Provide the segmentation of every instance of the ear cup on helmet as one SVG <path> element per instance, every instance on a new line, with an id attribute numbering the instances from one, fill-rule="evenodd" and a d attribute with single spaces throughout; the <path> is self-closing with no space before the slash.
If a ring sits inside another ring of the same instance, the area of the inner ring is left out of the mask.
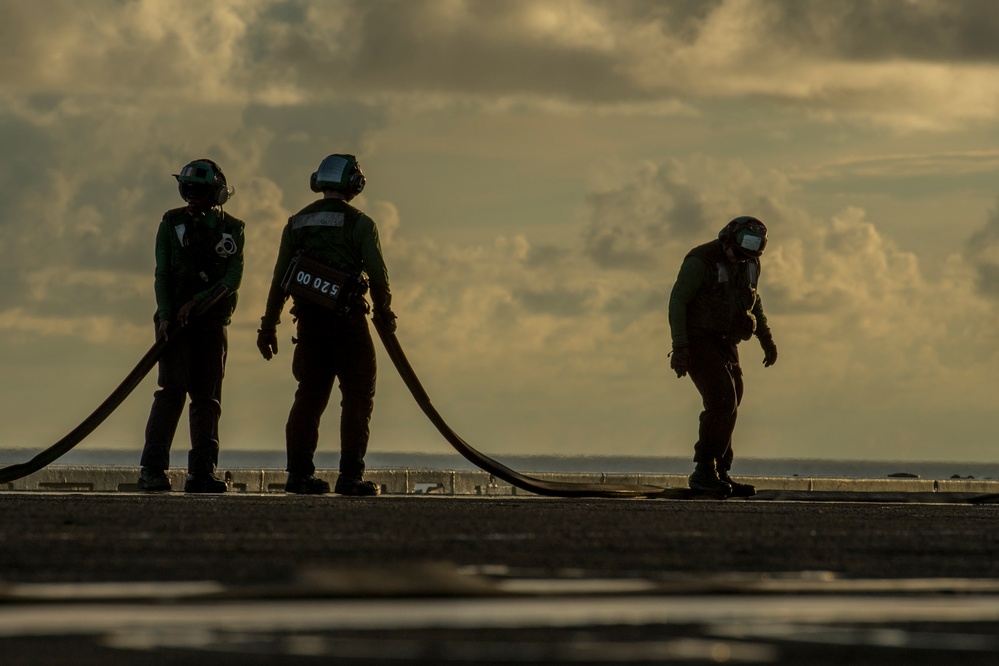
<path id="1" fill-rule="evenodd" d="M 348 185 L 349 190 L 353 196 L 360 194 L 363 190 L 366 184 L 366 179 L 360 170 L 359 165 L 355 162 L 353 171 L 351 173 Z"/>
<path id="2" fill-rule="evenodd" d="M 228 187 L 226 178 L 218 164 L 211 160 L 207 159 L 201 160 L 211 164 L 215 173 L 214 182 L 216 189 L 214 198 L 217 205 L 224 205 L 234 193 L 234 189 Z"/>

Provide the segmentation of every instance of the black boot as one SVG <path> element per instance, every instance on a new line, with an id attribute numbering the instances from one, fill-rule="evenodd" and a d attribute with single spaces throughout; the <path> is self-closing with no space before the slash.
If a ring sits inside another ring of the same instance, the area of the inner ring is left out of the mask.
<path id="1" fill-rule="evenodd" d="M 313 475 L 305 476 L 289 472 L 285 487 L 285 491 L 290 493 L 315 495 L 316 494 L 326 494 L 330 492 L 330 486 L 328 482 Z"/>
<path id="2" fill-rule="evenodd" d="M 217 493 L 225 493 L 228 489 L 227 482 L 219 478 L 213 473 L 190 473 L 186 479 L 184 489 L 185 493 L 199 494 L 206 493 L 214 494 Z"/>
<path id="3" fill-rule="evenodd" d="M 694 471 L 688 478 L 688 484 L 691 489 L 697 492 L 712 495 L 721 498 L 726 498 L 730 496 L 732 492 L 732 487 L 720 478 L 717 470 L 714 461 L 708 462 L 697 462 Z"/>
<path id="4" fill-rule="evenodd" d="M 731 497 L 750 497 L 756 495 L 756 489 L 754 485 L 736 482 L 729 475 L 729 471 L 724 469 L 719 469 L 718 474 L 719 478 L 731 486 Z"/>
<path id="5" fill-rule="evenodd" d="M 142 466 L 138 480 L 137 485 L 140 490 L 155 492 L 165 492 L 171 490 L 171 482 L 163 470 L 158 470 Z"/>
<path id="6" fill-rule="evenodd" d="M 337 481 L 334 490 L 336 494 L 351 496 L 375 496 L 380 494 L 381 487 L 370 481 L 364 481 L 359 477 L 347 477 L 340 475 Z"/>

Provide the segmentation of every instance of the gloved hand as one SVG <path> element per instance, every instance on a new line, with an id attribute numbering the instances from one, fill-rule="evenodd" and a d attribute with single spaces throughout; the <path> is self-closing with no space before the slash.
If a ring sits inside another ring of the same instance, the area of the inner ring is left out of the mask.
<path id="1" fill-rule="evenodd" d="M 763 363 L 765 367 L 770 367 L 776 362 L 778 355 L 776 344 L 775 344 L 771 335 L 758 337 L 761 347 L 764 352 L 764 359 Z"/>
<path id="2" fill-rule="evenodd" d="M 264 359 L 269 361 L 272 357 L 278 353 L 278 345 L 276 329 L 272 328 L 262 328 L 257 330 L 257 347 Z"/>
<path id="3" fill-rule="evenodd" d="M 162 338 L 165 340 L 169 340 L 168 334 L 171 322 L 169 321 L 159 321 L 157 328 L 157 339 Z"/>
<path id="4" fill-rule="evenodd" d="M 380 308 L 375 308 L 372 315 L 372 320 L 377 328 L 388 333 L 394 333 L 397 329 L 396 316 L 392 310 L 388 307 L 382 307 Z"/>
<path id="5" fill-rule="evenodd" d="M 689 362 L 690 358 L 689 347 L 687 344 L 674 344 L 671 353 L 669 354 L 670 360 L 670 366 L 676 373 L 678 378 L 684 377 L 687 373 L 689 369 Z"/>
<path id="6" fill-rule="evenodd" d="M 390 334 L 396 332 L 396 316 L 391 309 L 391 304 L 392 296 L 387 286 L 373 284 L 369 287 L 372 299 L 372 320 L 378 330 L 383 331 Z"/>
<path id="7" fill-rule="evenodd" d="M 198 301 L 195 299 L 191 299 L 182 306 L 178 311 L 176 319 L 181 326 L 185 326 L 188 324 L 191 314 L 198 305 Z"/>

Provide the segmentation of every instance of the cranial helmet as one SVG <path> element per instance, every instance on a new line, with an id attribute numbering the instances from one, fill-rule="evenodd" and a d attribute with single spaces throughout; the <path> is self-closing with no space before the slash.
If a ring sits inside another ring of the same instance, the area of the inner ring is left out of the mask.
<path id="1" fill-rule="evenodd" d="M 322 161 L 317 170 L 311 175 L 310 184 L 312 191 L 319 192 L 326 190 L 332 190 L 344 193 L 350 199 L 359 194 L 364 188 L 366 181 L 355 156 L 348 154 L 333 154 L 328 156 Z"/>
<path id="2" fill-rule="evenodd" d="M 196 202 L 209 202 L 213 205 L 224 205 L 234 193 L 234 189 L 228 187 L 226 179 L 220 167 L 211 160 L 202 158 L 191 162 L 182 168 L 179 174 L 173 174 L 177 180 L 180 196 L 189 203 Z"/>
<path id="3" fill-rule="evenodd" d="M 719 238 L 726 247 L 731 247 L 734 254 L 741 259 L 758 258 L 762 255 L 767 243 L 767 228 L 759 219 L 749 216 L 740 216 L 730 221 L 719 233 Z"/>

